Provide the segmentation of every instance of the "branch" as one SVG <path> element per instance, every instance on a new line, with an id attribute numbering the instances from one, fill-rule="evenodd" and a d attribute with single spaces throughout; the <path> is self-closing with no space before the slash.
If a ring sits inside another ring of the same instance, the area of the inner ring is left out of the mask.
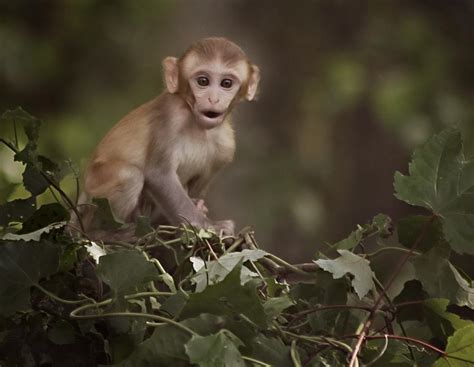
<path id="1" fill-rule="evenodd" d="M 369 315 L 363 325 L 362 330 L 358 338 L 356 345 L 354 349 L 350 360 L 349 367 L 355 367 L 357 363 L 357 356 L 361 348 L 362 344 L 365 339 L 372 323 L 373 318 L 382 301 L 384 297 L 384 292 L 382 292 L 377 298 L 375 303 Z M 388 281 L 384 288 L 385 292 L 393 285 L 393 283 L 409 259 L 414 253 L 417 247 L 421 242 L 424 238 L 426 234 L 429 227 L 437 216 L 434 213 L 430 218 L 424 225 L 422 230 L 420 234 L 414 243 L 410 250 L 399 263 L 397 267 Z"/>

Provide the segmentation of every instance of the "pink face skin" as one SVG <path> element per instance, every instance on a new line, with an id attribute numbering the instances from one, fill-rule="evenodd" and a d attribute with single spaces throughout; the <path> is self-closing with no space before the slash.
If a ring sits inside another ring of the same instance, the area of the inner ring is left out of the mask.
<path id="1" fill-rule="evenodd" d="M 210 129 L 220 125 L 224 120 L 230 110 L 232 102 L 239 91 L 243 80 L 248 77 L 247 64 L 244 62 L 240 62 L 231 67 L 227 66 L 218 60 L 210 63 L 195 62 L 195 68 L 188 64 L 190 72 L 189 83 L 192 92 L 195 98 L 195 102 L 193 108 L 193 112 L 196 120 L 200 126 L 206 129 Z"/>

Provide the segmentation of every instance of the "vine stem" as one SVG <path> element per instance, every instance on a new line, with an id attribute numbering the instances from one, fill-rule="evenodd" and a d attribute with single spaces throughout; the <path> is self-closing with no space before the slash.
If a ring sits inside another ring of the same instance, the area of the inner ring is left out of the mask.
<path id="1" fill-rule="evenodd" d="M 434 213 L 424 225 L 421 233 L 415 241 L 413 245 L 409 251 L 399 263 L 395 270 L 384 287 L 385 291 L 379 294 L 373 306 L 369 315 L 364 323 L 361 328 L 361 332 L 358 337 L 356 344 L 352 353 L 351 358 L 349 363 L 349 367 L 354 367 L 358 365 L 357 357 L 360 350 L 362 346 L 363 341 L 368 337 L 367 334 L 372 323 L 373 318 L 381 303 L 384 297 L 384 293 L 390 288 L 397 277 L 411 256 L 414 254 L 415 250 L 419 244 L 424 238 L 426 234 L 429 227 L 437 216 Z"/>
<path id="2" fill-rule="evenodd" d="M 347 344 L 338 340 L 321 336 L 319 337 L 315 336 L 303 335 L 297 334 L 283 330 L 281 330 L 282 334 L 286 335 L 293 338 L 314 343 L 319 344 L 331 345 L 339 349 L 343 349 L 346 352 L 352 353 L 352 348 Z"/>
<path id="3" fill-rule="evenodd" d="M 266 367 L 271 367 L 273 366 L 262 361 L 260 361 L 256 359 L 246 356 L 242 356 L 242 359 L 247 361 L 250 362 Z"/>
<path id="4" fill-rule="evenodd" d="M 296 346 L 296 341 L 294 338 L 291 343 L 291 346 L 290 353 L 292 361 L 295 367 L 302 367 L 299 357 L 297 353 Z"/>
<path id="5" fill-rule="evenodd" d="M 66 304 L 74 305 L 81 304 L 87 302 L 96 302 L 92 299 L 87 297 L 83 299 L 79 300 L 67 300 L 59 297 L 53 293 L 49 291 L 40 285 L 38 284 L 34 284 L 34 288 L 35 287 L 49 297 L 61 303 Z"/>
<path id="6" fill-rule="evenodd" d="M 112 299 L 108 299 L 99 303 L 89 304 L 77 308 L 70 313 L 70 317 L 76 319 L 91 319 L 109 317 L 137 317 L 146 318 L 157 321 L 162 322 L 169 324 L 186 332 L 193 336 L 201 336 L 191 329 L 180 323 L 169 318 L 157 315 L 145 313 L 127 312 L 113 312 L 97 314 L 79 315 L 79 313 L 92 308 L 98 308 L 110 304 L 112 301 Z"/>
<path id="7" fill-rule="evenodd" d="M 278 263 L 282 266 L 293 271 L 295 273 L 306 275 L 309 273 L 289 263 L 275 255 L 268 253 L 265 255 L 268 257 L 277 263 Z"/>
<path id="8" fill-rule="evenodd" d="M 363 310 L 368 312 L 372 311 L 370 307 L 358 306 L 346 305 L 340 304 L 342 305 L 330 305 L 317 307 L 302 311 L 294 315 L 295 317 L 291 320 L 290 324 L 291 324 L 305 316 L 309 314 L 314 313 L 321 311 L 335 309 L 352 309 Z"/>
<path id="9" fill-rule="evenodd" d="M 442 356 L 447 356 L 446 352 L 428 343 L 418 339 L 409 337 L 394 335 L 384 335 L 382 336 L 368 336 L 365 338 L 370 339 L 384 339 L 386 338 L 411 342 L 422 346 L 435 352 L 441 355 Z"/>
<path id="10" fill-rule="evenodd" d="M 379 249 L 371 253 L 366 254 L 366 257 L 372 258 L 377 256 L 386 251 L 397 251 L 401 252 L 410 253 L 411 250 L 406 248 L 392 246 L 388 246 Z M 421 253 L 414 251 L 410 254 L 421 255 Z"/>

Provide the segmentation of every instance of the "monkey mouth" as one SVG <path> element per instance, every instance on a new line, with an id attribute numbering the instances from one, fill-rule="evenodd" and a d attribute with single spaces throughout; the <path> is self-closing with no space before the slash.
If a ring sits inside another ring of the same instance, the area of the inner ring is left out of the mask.
<path id="1" fill-rule="evenodd" d="M 223 114 L 215 111 L 207 110 L 208 111 L 203 111 L 202 114 L 206 117 L 210 119 L 214 119 L 222 115 Z"/>

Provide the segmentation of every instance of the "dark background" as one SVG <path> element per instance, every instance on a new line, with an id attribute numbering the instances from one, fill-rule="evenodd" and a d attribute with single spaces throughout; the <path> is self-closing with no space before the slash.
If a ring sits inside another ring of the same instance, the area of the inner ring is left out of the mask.
<path id="1" fill-rule="evenodd" d="M 161 60 L 168 55 L 179 55 L 190 43 L 204 36 L 225 36 L 242 46 L 263 71 L 259 101 L 238 106 L 234 119 L 238 142 L 235 162 L 220 174 L 208 199 L 213 216 L 220 219 L 234 218 L 240 228 L 252 224 L 262 247 L 295 261 L 306 259 L 325 245 L 342 238 L 358 224 L 364 223 L 380 212 L 399 218 L 411 209 L 394 198 L 392 183 L 395 169 L 406 173 L 411 150 L 447 125 L 456 125 L 464 132 L 467 154 L 474 154 L 474 2 L 469 0 L 381 1 L 194 0 L 182 1 L 74 0 L 1 1 L 0 5 L 0 110 L 20 106 L 44 120 L 41 151 L 55 159 L 70 158 L 83 167 L 93 148 L 107 130 L 127 112 L 161 92 Z M 10 182 L 19 182 L 22 167 L 12 162 L 9 151 L 0 147 L 0 189 Z M 12 193 L 0 190 L 0 200 L 27 195 L 20 187 Z M 73 194 L 73 182 L 69 179 L 64 186 Z M 7 127 L 0 125 L 0 132 L 7 134 Z"/>

